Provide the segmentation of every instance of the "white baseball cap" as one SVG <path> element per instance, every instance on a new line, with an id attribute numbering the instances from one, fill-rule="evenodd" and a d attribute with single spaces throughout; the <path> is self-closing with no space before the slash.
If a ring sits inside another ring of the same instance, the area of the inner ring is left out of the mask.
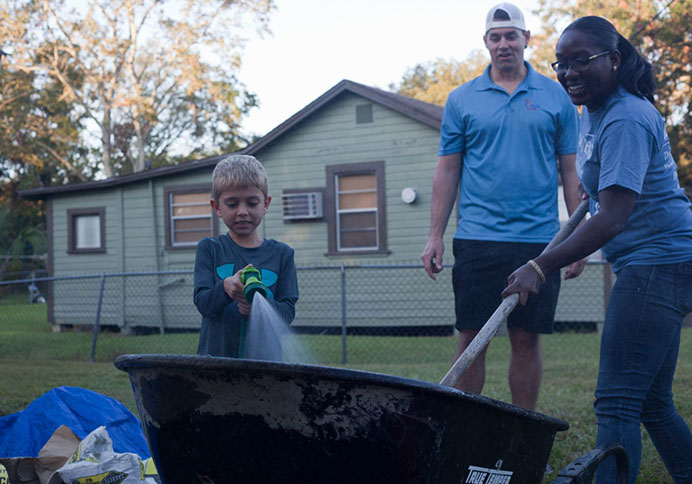
<path id="1" fill-rule="evenodd" d="M 497 28 L 516 28 L 526 32 L 525 23 L 523 15 L 520 9 L 515 5 L 508 3 L 501 3 L 491 8 L 486 17 L 486 34 L 490 29 Z"/>

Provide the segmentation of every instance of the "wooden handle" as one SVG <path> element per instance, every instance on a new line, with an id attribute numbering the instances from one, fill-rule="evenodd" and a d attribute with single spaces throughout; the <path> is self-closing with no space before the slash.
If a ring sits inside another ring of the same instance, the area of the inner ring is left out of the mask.
<path id="1" fill-rule="evenodd" d="M 573 232 L 582 220 L 588 211 L 589 207 L 589 199 L 582 201 L 572 214 L 564 225 L 544 249 L 542 253 L 546 252 L 562 242 Z"/>
<path id="2" fill-rule="evenodd" d="M 519 295 L 515 293 L 505 298 L 464 351 L 451 367 L 439 384 L 449 386 L 455 386 L 462 376 L 488 344 L 501 325 L 518 304 Z M 566 223 L 545 248 L 542 253 L 551 249 L 563 241 L 571 234 L 587 213 L 589 204 L 588 200 L 583 200 Z"/>

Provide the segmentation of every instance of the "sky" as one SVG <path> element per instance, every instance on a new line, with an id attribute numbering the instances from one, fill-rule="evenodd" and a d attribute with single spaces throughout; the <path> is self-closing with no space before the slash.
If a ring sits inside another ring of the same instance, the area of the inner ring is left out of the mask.
<path id="1" fill-rule="evenodd" d="M 407 68 L 439 58 L 463 60 L 473 49 L 484 49 L 482 39 L 487 11 L 499 1 L 495 0 L 275 0 L 277 8 L 271 15 L 268 25 L 273 34 L 261 38 L 255 34 L 245 47 L 239 79 L 259 98 L 260 107 L 253 109 L 243 123 L 243 131 L 247 134 L 264 135 L 311 102 L 343 79 L 385 89 L 401 80 Z M 538 4 L 537 0 L 512 0 L 522 10 L 529 30 L 539 30 L 539 21 L 531 12 Z"/>

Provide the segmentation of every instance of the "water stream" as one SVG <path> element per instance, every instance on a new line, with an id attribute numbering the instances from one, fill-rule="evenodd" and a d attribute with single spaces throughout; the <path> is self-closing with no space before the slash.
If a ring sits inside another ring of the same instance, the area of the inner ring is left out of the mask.
<path id="1" fill-rule="evenodd" d="M 299 363 L 314 364 L 314 360 L 299 339 L 297 334 L 286 324 L 270 302 L 257 292 L 253 298 L 251 314 L 248 323 L 246 349 L 245 357 L 251 359 L 273 361 L 281 361 L 291 363 Z"/>

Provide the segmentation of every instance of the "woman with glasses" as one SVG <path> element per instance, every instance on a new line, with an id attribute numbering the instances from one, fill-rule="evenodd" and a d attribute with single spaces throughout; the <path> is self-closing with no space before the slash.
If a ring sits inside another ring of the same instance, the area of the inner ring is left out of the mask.
<path id="1" fill-rule="evenodd" d="M 618 442 L 626 449 L 629 462 L 629 483 L 636 483 L 642 450 L 640 425 L 644 424 L 675 483 L 692 483 L 692 432 L 674 407 L 672 387 L 680 340 L 682 320 L 692 309 L 692 214 L 689 201 L 680 187 L 663 119 L 653 105 L 655 88 L 651 66 L 609 21 L 599 17 L 582 17 L 568 26 L 559 39 L 553 69 L 574 104 L 584 106 L 580 121 L 577 173 L 590 202 L 591 217 L 563 243 L 520 268 L 510 276 L 503 297 L 517 292 L 523 305 L 529 296 L 538 292 L 545 275 L 584 257 L 600 248 L 618 276 L 608 304 L 601 342 L 599 373 L 594 404 L 598 424 L 597 445 Z M 614 457 L 601 464 L 596 483 L 614 482 Z"/>

